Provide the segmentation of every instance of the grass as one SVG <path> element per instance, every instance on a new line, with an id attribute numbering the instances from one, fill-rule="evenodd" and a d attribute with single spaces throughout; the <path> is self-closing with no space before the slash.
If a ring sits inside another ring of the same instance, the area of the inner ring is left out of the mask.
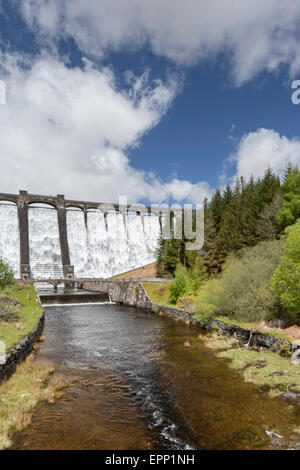
<path id="1" fill-rule="evenodd" d="M 131 273 L 133 273 L 139 270 L 141 268 L 135 268 L 135 269 L 124 272 L 113 276 L 108 278 L 108 280 L 111 280 L 121 278 L 125 275 Z"/>
<path id="2" fill-rule="evenodd" d="M 135 273 L 140 275 L 136 276 L 137 278 L 142 277 L 141 274 L 144 274 L 143 278 L 147 278 L 147 271 L 150 269 L 151 272 L 154 270 L 150 268 L 155 265 L 157 264 L 155 263 L 151 263 L 147 265 L 146 265 L 127 271 L 113 276 L 108 278 L 108 280 L 118 279 L 119 278 L 123 278 L 123 276 L 126 280 L 126 276 L 127 274 L 131 274 Z M 156 277 L 151 275 L 151 276 L 148 277 Z M 156 273 L 156 268 L 154 268 L 155 270 Z M 130 277 L 127 278 L 130 279 Z"/>
<path id="3" fill-rule="evenodd" d="M 169 298 L 170 293 L 169 288 L 170 283 L 164 282 L 154 283 L 149 282 L 145 283 L 142 283 L 153 304 L 162 305 L 176 308 L 194 313 L 195 317 L 202 322 L 211 318 L 211 315 L 206 316 L 205 314 L 199 312 L 195 312 L 196 305 L 195 298 L 191 295 L 186 294 L 184 297 L 179 298 L 176 305 L 171 305 Z M 261 321 L 252 322 L 240 321 L 226 317 L 212 317 L 218 320 L 235 325 L 247 330 L 260 332 L 265 334 L 269 334 L 275 337 L 295 343 L 299 342 L 283 332 L 268 327 L 265 322 Z"/>
<path id="4" fill-rule="evenodd" d="M 12 436 L 16 431 L 20 431 L 30 424 L 33 413 L 38 404 L 45 402 L 51 403 L 62 395 L 62 389 L 67 385 L 60 376 L 53 375 L 54 371 L 53 364 L 46 362 L 38 362 L 34 361 L 34 353 L 26 359 L 27 360 L 17 367 L 16 371 L 12 377 L 1 385 L 0 390 L 0 450 L 10 447 L 12 443 Z"/>
<path id="5" fill-rule="evenodd" d="M 2 308 L 11 308 L 11 306 L 5 305 L 5 296 L 19 303 L 14 306 L 17 317 L 17 321 L 2 321 L 0 324 L 0 340 L 5 343 L 7 351 L 20 342 L 21 338 L 25 336 L 33 330 L 37 324 L 43 312 L 42 308 L 36 299 L 36 294 L 34 286 L 17 283 L 13 284 L 0 289 L 0 301 Z"/>
<path id="6" fill-rule="evenodd" d="M 299 365 L 294 364 L 289 360 L 281 357 L 277 354 L 269 351 L 257 351 L 250 348 L 239 347 L 237 341 L 229 338 L 214 334 L 201 337 L 207 347 L 213 349 L 217 350 L 217 357 L 224 358 L 230 360 L 229 367 L 237 370 L 243 375 L 245 382 L 251 382 L 259 386 L 267 387 L 271 396 L 278 396 L 285 392 L 291 392 L 300 393 L 300 369 Z"/>
<path id="7" fill-rule="evenodd" d="M 164 282 L 146 282 L 148 283 L 143 283 L 143 285 L 153 304 L 155 304 L 173 307 L 175 306 L 171 304 L 169 300 L 169 294 L 170 296 L 169 287 L 170 283 Z"/>
<path id="8" fill-rule="evenodd" d="M 52 402 L 61 395 L 61 391 L 66 385 L 62 378 L 54 375 L 54 369 L 51 363 L 34 361 L 34 353 L 26 361 L 19 365 L 11 378 L 0 385 L 0 450 L 10 446 L 13 433 L 21 430 L 30 423 L 34 410 L 39 403 L 46 402 Z M 7 351 L 19 343 L 21 339 L 30 333 L 36 326 L 43 312 L 42 308 L 36 298 L 36 293 L 33 286 L 19 283 L 15 283 L 0 289 L 0 306 L 2 314 L 2 320 L 0 324 L 0 340 L 4 342 Z"/>

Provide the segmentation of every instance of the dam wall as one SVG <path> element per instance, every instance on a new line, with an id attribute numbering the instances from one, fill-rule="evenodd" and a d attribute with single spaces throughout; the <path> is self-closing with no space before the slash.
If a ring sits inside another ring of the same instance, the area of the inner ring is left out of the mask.
<path id="1" fill-rule="evenodd" d="M 8 194 L 0 193 L 0 220 L 2 228 L 0 236 L 0 256 L 14 268 L 15 277 L 23 280 L 42 278 L 106 278 L 154 262 L 157 242 L 162 229 L 162 217 L 169 214 L 169 209 L 134 205 L 124 205 L 64 199 L 64 195 L 48 196 L 31 194 L 21 190 L 18 194 Z"/>

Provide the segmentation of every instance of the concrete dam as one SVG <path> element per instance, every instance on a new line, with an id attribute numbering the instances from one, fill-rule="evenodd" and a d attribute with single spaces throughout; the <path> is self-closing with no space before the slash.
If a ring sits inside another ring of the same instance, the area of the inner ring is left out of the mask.
<path id="1" fill-rule="evenodd" d="M 16 278 L 55 279 L 71 277 L 82 278 L 106 278 L 147 264 L 155 261 L 155 251 L 162 224 L 164 210 L 136 205 L 128 207 L 112 204 L 103 204 L 95 202 L 68 200 L 62 195 L 52 196 L 33 195 L 21 190 L 18 195 L 0 193 L 0 256 L 13 267 Z"/>

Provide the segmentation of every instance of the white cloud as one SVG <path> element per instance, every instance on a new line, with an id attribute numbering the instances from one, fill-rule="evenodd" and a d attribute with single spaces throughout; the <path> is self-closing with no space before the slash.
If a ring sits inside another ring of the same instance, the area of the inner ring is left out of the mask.
<path id="1" fill-rule="evenodd" d="M 252 174 L 257 177 L 263 176 L 265 170 L 269 166 L 277 173 L 282 174 L 288 162 L 290 162 L 294 165 L 300 165 L 300 139 L 290 139 L 285 136 L 280 136 L 280 134 L 274 130 L 261 128 L 254 132 L 249 133 L 242 138 L 239 144 L 236 154 L 229 159 L 236 163 L 237 172 L 235 176 L 242 176 L 249 178 Z"/>
<path id="2" fill-rule="evenodd" d="M 119 195 L 127 195 L 130 203 L 148 197 L 153 203 L 171 198 L 179 200 L 186 198 L 197 203 L 210 193 L 210 188 L 204 183 L 195 184 L 185 181 L 163 183 L 155 175 L 136 170 L 131 165 L 126 153 L 132 147 L 138 145 L 140 138 L 157 124 L 170 105 L 177 89 L 174 79 L 165 84 L 160 81 L 150 82 L 146 74 L 132 80 L 132 87 L 127 92 L 118 89 L 112 71 L 106 67 L 97 71 L 87 59 L 84 68 L 69 68 L 53 56 L 44 55 L 35 59 L 32 63 L 18 55 L 1 54 L 2 71 L 6 72 L 7 104 L 0 107 L 0 120 L 1 164 L 0 183 L 2 192 L 13 192 L 22 189 L 39 193 L 63 193 L 68 197 L 104 201 L 118 201 Z"/>
<path id="3" fill-rule="evenodd" d="M 61 37 L 73 37 L 83 52 L 100 57 L 108 51 L 121 49 L 125 47 L 142 47 L 147 42 L 155 54 L 164 56 L 180 64 L 193 64 L 205 57 L 215 56 L 220 52 L 227 52 L 231 58 L 233 76 L 237 84 L 241 84 L 262 70 L 275 71 L 281 64 L 286 64 L 292 75 L 300 71 L 300 41 L 297 33 L 300 17 L 300 0 L 253 0 L 249 1 L 231 0 L 162 0 L 50 0 L 21 0 L 21 6 L 24 17 L 31 28 L 39 34 L 40 38 L 53 44 Z"/>

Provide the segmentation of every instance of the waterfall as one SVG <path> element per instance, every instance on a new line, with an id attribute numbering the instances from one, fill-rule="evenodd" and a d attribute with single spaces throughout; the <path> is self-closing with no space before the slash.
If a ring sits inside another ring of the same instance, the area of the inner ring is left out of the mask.
<path id="1" fill-rule="evenodd" d="M 36 278 L 63 278 L 63 272 L 59 237 L 57 213 L 55 209 L 50 209 L 45 207 L 41 208 L 30 206 L 28 211 L 29 229 L 30 263 L 31 275 Z"/>
<path id="2" fill-rule="evenodd" d="M 82 210 L 67 209 L 67 231 L 71 263 L 74 267 L 76 277 L 109 277 L 146 265 L 155 261 L 155 251 L 160 231 L 159 218 L 155 216 L 143 216 L 132 214 L 125 215 L 116 213 L 107 214 L 106 221 L 103 213 L 99 211 L 87 211 L 87 224 Z M 36 278 L 63 278 L 63 273 L 58 224 L 57 212 L 49 206 L 45 207 L 30 205 L 28 211 L 30 268 L 32 276 Z M 0 204 L 0 256 L 10 263 L 14 270 L 16 278 L 20 276 L 20 251 L 19 228 L 17 206 L 8 203 Z"/>
<path id="3" fill-rule="evenodd" d="M 89 211 L 87 215 L 87 228 L 85 224 L 84 215 L 82 211 L 72 209 L 67 211 L 67 228 L 71 262 L 75 269 L 75 277 L 109 277 L 150 263 L 155 261 L 155 251 L 160 229 L 158 217 L 154 216 L 145 216 L 143 225 L 141 216 L 129 214 L 125 217 L 121 214 L 107 214 L 107 229 L 105 222 L 104 214 L 99 211 Z M 124 222 L 124 218 L 127 225 L 127 231 Z"/>
<path id="4" fill-rule="evenodd" d="M 6 204 L 0 203 L 0 256 L 4 261 L 8 262 L 13 269 L 16 277 L 20 277 L 20 252 L 19 229 L 17 206 L 14 204 L 4 203 Z"/>
<path id="5" fill-rule="evenodd" d="M 246 348 L 250 347 L 250 345 L 253 335 L 253 331 L 250 331 L 249 339 L 248 343 L 244 344 L 244 347 L 248 347 Z"/>

